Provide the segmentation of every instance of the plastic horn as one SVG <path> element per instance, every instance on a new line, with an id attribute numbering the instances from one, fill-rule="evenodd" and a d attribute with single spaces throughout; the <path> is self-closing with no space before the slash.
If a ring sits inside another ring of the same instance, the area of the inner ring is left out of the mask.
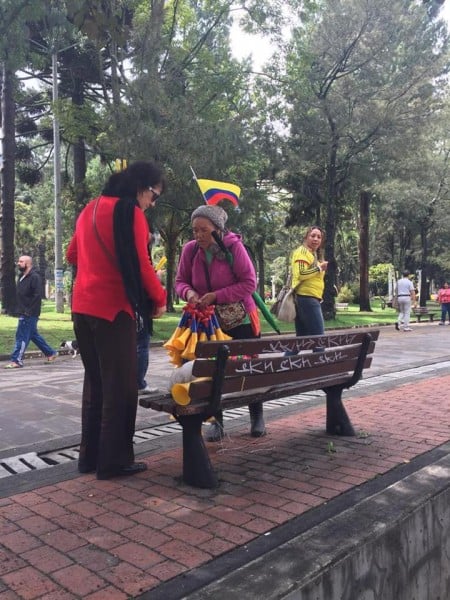
<path id="1" fill-rule="evenodd" d="M 165 265 L 167 262 L 167 257 L 163 256 L 158 262 L 156 266 L 154 267 L 155 271 L 161 270 Z"/>
<path id="2" fill-rule="evenodd" d="M 173 349 L 176 350 L 176 346 L 173 345 L 173 341 L 181 335 L 185 331 L 185 327 L 188 320 L 189 316 L 187 312 L 183 312 L 183 314 L 179 321 L 178 325 L 169 340 L 162 345 L 169 350 Z"/>
<path id="3" fill-rule="evenodd" d="M 178 383 L 173 385 L 171 389 L 171 393 L 174 400 L 177 404 L 184 406 L 190 404 L 191 400 L 189 393 L 190 386 L 192 382 L 188 383 Z M 205 377 L 195 379 L 195 382 L 204 381 L 209 381 L 212 379 Z"/>
<path id="4" fill-rule="evenodd" d="M 185 349 L 189 336 L 190 338 L 191 332 L 191 328 L 187 327 L 181 334 L 172 341 L 172 345 L 176 350 L 180 350 L 181 351 Z"/>
<path id="5" fill-rule="evenodd" d="M 174 350 L 170 350 L 169 353 L 170 362 L 175 366 L 178 367 L 182 365 L 183 361 L 180 355 L 179 351 Z"/>
<path id="6" fill-rule="evenodd" d="M 222 341 L 223 341 L 231 339 L 231 337 L 224 333 L 220 326 L 216 316 L 214 313 L 211 317 L 215 331 L 216 339 Z"/>
<path id="7" fill-rule="evenodd" d="M 180 336 L 183 333 L 184 329 L 178 326 L 175 330 L 170 338 L 162 345 L 166 348 L 170 350 L 170 349 L 174 349 L 175 351 L 176 347 L 173 344 L 174 340 Z"/>
<path id="8" fill-rule="evenodd" d="M 195 353 L 196 346 L 198 341 L 197 323 L 194 317 L 191 324 L 191 334 L 187 343 L 184 351 L 182 352 L 181 357 L 186 360 L 193 360 L 196 358 Z"/>
<path id="9" fill-rule="evenodd" d="M 212 320 L 212 319 L 210 316 L 208 323 L 207 335 L 209 340 L 211 341 L 215 341 L 217 338 L 215 334 L 215 330 L 214 327 Z"/>

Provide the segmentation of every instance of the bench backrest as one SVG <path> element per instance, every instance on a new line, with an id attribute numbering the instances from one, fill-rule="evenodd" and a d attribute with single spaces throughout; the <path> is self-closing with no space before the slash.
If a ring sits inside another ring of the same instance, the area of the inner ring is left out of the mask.
<path id="1" fill-rule="evenodd" d="M 195 377 L 212 379 L 192 382 L 189 387 L 189 395 L 193 403 L 211 398 L 215 394 L 234 394 L 264 388 L 287 394 L 345 384 L 354 385 L 361 375 L 362 370 L 370 366 L 372 353 L 379 335 L 379 329 L 369 331 L 348 331 L 320 336 L 297 337 L 293 336 L 276 336 L 250 340 L 232 340 L 224 342 L 204 342 L 197 344 L 193 373 Z M 295 353 L 287 357 L 285 353 Z"/>

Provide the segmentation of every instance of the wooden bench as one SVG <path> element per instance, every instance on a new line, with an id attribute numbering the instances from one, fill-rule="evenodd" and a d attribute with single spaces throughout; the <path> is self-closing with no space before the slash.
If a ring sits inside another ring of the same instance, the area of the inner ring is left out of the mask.
<path id="1" fill-rule="evenodd" d="M 218 478 L 212 466 L 202 434 L 202 422 L 222 410 L 244 406 L 254 402 L 263 402 L 313 390 L 323 390 L 326 394 L 326 430 L 328 434 L 350 436 L 356 435 L 342 402 L 342 391 L 358 383 L 364 369 L 370 366 L 379 330 L 361 331 L 352 330 L 317 336 L 299 337 L 282 335 L 252 340 L 213 341 L 198 343 L 196 347 L 196 359 L 193 365 L 193 377 L 204 378 L 184 385 L 191 403 L 184 405 L 176 404 L 170 393 L 145 396 L 139 399 L 140 406 L 172 414 L 182 426 L 183 444 L 183 479 L 186 484 L 202 488 L 212 488 L 218 486 Z"/>
<path id="2" fill-rule="evenodd" d="M 412 308 L 413 313 L 417 318 L 417 320 L 420 324 L 421 318 L 428 318 L 432 323 L 434 320 L 434 316 L 440 313 L 436 310 L 431 310 L 431 311 L 426 307 L 415 307 L 417 308 Z"/>
<path id="3" fill-rule="evenodd" d="M 349 303 L 339 302 L 337 302 L 336 305 L 335 304 L 337 310 L 348 310 Z"/>

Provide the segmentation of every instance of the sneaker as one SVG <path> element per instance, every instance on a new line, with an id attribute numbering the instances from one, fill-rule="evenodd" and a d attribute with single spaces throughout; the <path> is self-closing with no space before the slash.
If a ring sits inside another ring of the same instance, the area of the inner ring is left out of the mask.
<path id="1" fill-rule="evenodd" d="M 5 369 L 13 369 L 22 368 L 23 366 L 23 364 L 20 364 L 16 362 L 11 362 L 4 366 Z"/>
<path id="2" fill-rule="evenodd" d="M 445 322 L 441 322 L 443 321 L 439 322 L 440 327 L 441 326 L 444 326 L 445 324 Z"/>
<path id="3" fill-rule="evenodd" d="M 146 395 L 151 394 L 157 393 L 159 392 L 159 388 L 153 387 L 149 387 L 147 384 L 144 388 L 138 389 L 138 396 Z"/>
<path id="4" fill-rule="evenodd" d="M 46 357 L 46 361 L 47 363 L 51 363 L 55 361 L 57 359 L 58 355 L 57 353 L 54 354 Z"/>
<path id="5" fill-rule="evenodd" d="M 412 328 L 408 327 L 406 327 L 402 329 L 404 330 L 402 331 L 412 331 Z"/>

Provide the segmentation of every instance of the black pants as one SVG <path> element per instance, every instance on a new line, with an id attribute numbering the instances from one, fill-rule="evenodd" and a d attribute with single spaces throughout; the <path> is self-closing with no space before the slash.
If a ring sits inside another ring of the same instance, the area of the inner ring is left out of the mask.
<path id="1" fill-rule="evenodd" d="M 82 398 L 82 431 L 79 461 L 80 470 L 97 470 L 98 474 L 107 475 L 134 462 L 133 440 L 137 409 L 137 377 L 136 332 L 135 322 L 126 312 L 120 312 L 113 322 L 86 315 L 73 313 L 74 329 L 85 371 Z"/>

